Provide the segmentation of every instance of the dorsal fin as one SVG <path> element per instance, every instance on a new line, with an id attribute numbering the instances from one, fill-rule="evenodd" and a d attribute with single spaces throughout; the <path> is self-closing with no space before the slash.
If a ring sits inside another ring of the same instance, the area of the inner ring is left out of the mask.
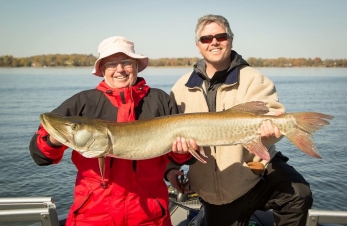
<path id="1" fill-rule="evenodd" d="M 261 115 L 265 114 L 269 112 L 269 110 L 264 102 L 260 101 L 251 101 L 253 102 L 248 102 L 236 105 L 228 110 L 236 111 L 249 112 L 254 114 Z"/>

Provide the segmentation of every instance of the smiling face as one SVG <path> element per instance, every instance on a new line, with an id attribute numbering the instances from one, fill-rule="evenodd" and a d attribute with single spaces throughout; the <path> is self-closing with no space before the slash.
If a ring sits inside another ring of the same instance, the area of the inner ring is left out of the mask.
<path id="1" fill-rule="evenodd" d="M 233 37 L 229 37 L 225 40 L 218 41 L 215 37 L 210 43 L 203 43 L 200 41 L 197 42 L 197 47 L 199 51 L 202 55 L 206 61 L 206 71 L 209 76 L 213 76 L 214 72 L 226 69 L 230 64 L 231 60 L 230 56 L 231 52 Z M 211 35 L 214 36 L 218 34 L 226 33 L 226 29 L 222 26 L 217 23 L 213 22 L 212 23 L 206 24 L 204 28 L 200 31 L 200 36 L 207 36 Z"/>
<path id="2" fill-rule="evenodd" d="M 116 53 L 101 60 L 100 67 L 104 74 L 104 77 L 108 84 L 114 88 L 122 88 L 131 86 L 135 84 L 137 79 L 138 69 L 137 63 L 136 59 L 133 59 L 123 53 Z"/>

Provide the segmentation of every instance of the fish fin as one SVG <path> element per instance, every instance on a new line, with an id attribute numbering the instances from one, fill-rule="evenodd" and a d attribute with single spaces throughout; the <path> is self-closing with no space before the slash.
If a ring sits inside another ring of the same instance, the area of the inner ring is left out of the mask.
<path id="1" fill-rule="evenodd" d="M 206 163 L 206 162 L 202 157 L 201 159 L 201 155 L 207 158 L 207 157 L 204 152 L 203 149 L 201 154 L 195 150 L 193 149 L 189 149 L 189 152 L 198 160 L 202 163 Z M 200 148 L 200 152 L 201 150 L 202 148 Z"/>
<path id="2" fill-rule="evenodd" d="M 306 132 L 299 129 L 296 129 L 295 131 L 286 135 L 286 136 L 297 148 L 305 153 L 310 156 L 317 158 L 321 158 L 321 157 L 312 139 L 313 137 L 311 134 Z"/>
<path id="3" fill-rule="evenodd" d="M 101 174 L 102 182 L 104 182 L 105 165 L 105 157 L 99 157 L 98 159 L 100 174 Z"/>
<path id="4" fill-rule="evenodd" d="M 269 161 L 270 159 L 270 154 L 269 156 L 268 150 L 263 144 L 261 141 L 261 137 L 259 136 L 254 139 L 242 145 L 252 153 L 264 160 Z"/>
<path id="5" fill-rule="evenodd" d="M 330 124 L 329 120 L 333 119 L 335 117 L 328 115 L 324 114 L 315 112 L 298 112 L 294 113 L 290 113 L 295 119 L 297 124 L 300 129 L 305 131 L 311 134 L 324 127 L 325 126 Z"/>
<path id="6" fill-rule="evenodd" d="M 333 116 L 315 112 L 299 112 L 295 113 L 289 113 L 294 117 L 297 124 L 296 128 L 293 132 L 286 134 L 286 137 L 299 149 L 308 155 L 317 158 L 321 158 L 321 157 L 314 143 L 313 142 L 313 138 L 312 134 L 325 126 L 331 124 L 326 120 L 330 120 L 334 118 Z"/>
<path id="7" fill-rule="evenodd" d="M 205 153 L 203 147 L 199 147 L 199 154 L 206 158 L 208 158 Z"/>
<path id="8" fill-rule="evenodd" d="M 269 111 L 269 110 L 265 103 L 261 101 L 251 101 L 253 102 L 248 102 L 236 105 L 228 110 L 237 111 L 248 112 L 253 113 L 258 115 L 262 115 L 268 113 Z"/>
<path id="9" fill-rule="evenodd" d="M 120 158 L 120 157 L 113 154 L 108 153 L 106 156 L 109 157 L 116 158 Z"/>

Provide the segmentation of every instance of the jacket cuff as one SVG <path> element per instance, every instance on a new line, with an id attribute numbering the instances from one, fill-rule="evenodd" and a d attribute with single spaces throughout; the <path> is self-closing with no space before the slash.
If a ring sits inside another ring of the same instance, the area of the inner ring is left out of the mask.
<path id="1" fill-rule="evenodd" d="M 177 168 L 170 168 L 166 170 L 164 174 L 164 177 L 165 181 L 169 182 L 167 178 L 167 174 L 170 173 L 168 172 Z"/>
<path id="2" fill-rule="evenodd" d="M 39 134 L 36 143 L 37 141 L 37 146 L 42 153 L 48 158 L 51 159 L 54 164 L 58 163 L 63 158 L 64 150 L 68 149 L 67 148 L 67 146 L 63 145 L 62 146 L 58 146 L 50 142 L 48 138 L 48 135 Z"/>

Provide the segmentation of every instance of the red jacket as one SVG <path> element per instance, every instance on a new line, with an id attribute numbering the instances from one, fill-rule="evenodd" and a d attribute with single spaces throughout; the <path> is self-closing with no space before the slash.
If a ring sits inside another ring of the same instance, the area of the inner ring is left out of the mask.
<path id="1" fill-rule="evenodd" d="M 188 164 L 192 159 L 191 155 L 176 155 L 172 153 L 152 159 L 133 161 L 107 157 L 105 169 L 105 181 L 108 186 L 101 186 L 101 177 L 97 158 L 85 158 L 76 151 L 72 151 L 72 160 L 78 170 L 74 194 L 74 201 L 70 209 L 66 225 L 156 225 L 171 226 L 171 222 L 168 209 L 169 202 L 167 186 L 163 180 L 163 176 L 168 162 L 171 161 L 177 164 Z M 106 114 L 113 113 L 112 108 L 116 108 L 117 121 L 128 121 L 119 118 L 122 105 L 114 101 L 120 94 L 112 91 L 101 83 L 96 90 L 91 91 L 95 95 L 90 95 L 87 90 L 70 98 L 60 106 L 52 112 L 67 115 L 84 115 L 84 109 L 92 109 L 94 104 L 94 114 L 101 112 Z M 142 94 L 136 94 L 140 96 L 138 103 L 134 97 L 134 112 L 136 120 L 140 117 L 146 118 L 154 112 L 158 116 L 178 113 L 177 108 L 169 96 L 162 91 L 154 89 L 149 89 Z M 30 146 L 30 150 L 34 160 L 38 165 L 57 164 L 62 158 L 67 146 L 57 147 L 50 143 L 46 132 L 41 126 L 33 138 Z M 135 87 L 144 87 L 144 80 L 140 80 Z M 86 97 L 93 97 L 96 101 L 92 101 Z M 137 93 L 130 90 L 132 97 Z M 128 101 L 126 93 L 124 99 Z M 88 117 L 92 116 L 89 110 Z M 108 115 L 106 120 L 110 120 Z M 136 142 L 136 136 L 133 141 Z"/>

